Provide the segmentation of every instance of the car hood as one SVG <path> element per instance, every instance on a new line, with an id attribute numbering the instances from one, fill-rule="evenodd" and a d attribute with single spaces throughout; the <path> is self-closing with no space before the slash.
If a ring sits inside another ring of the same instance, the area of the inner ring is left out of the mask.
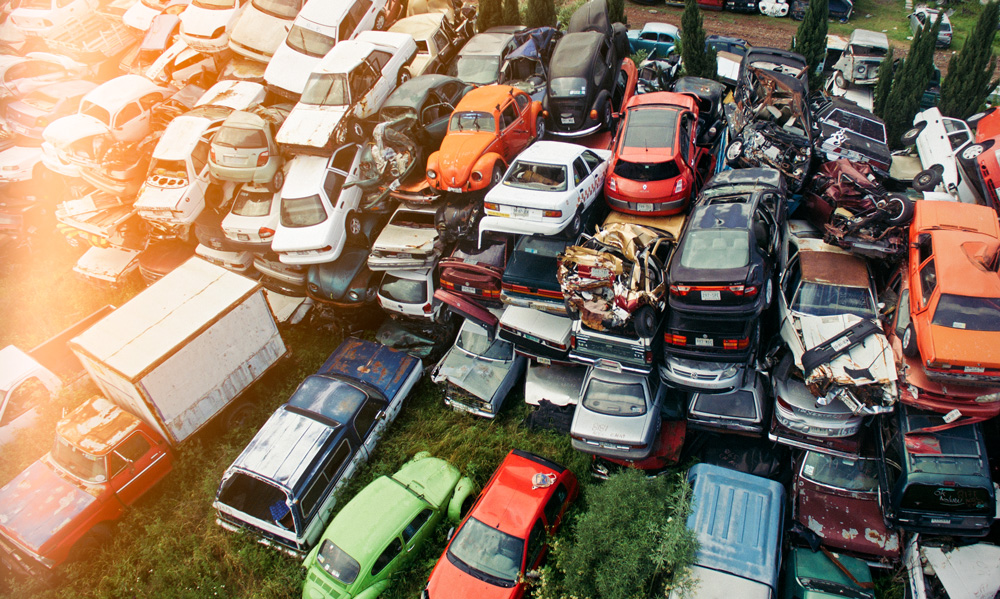
<path id="1" fill-rule="evenodd" d="M 513 359 L 507 362 L 494 361 L 472 356 L 453 346 L 435 369 L 433 377 L 434 382 L 439 383 L 447 381 L 480 398 L 490 402 L 516 363 Z"/>
<path id="2" fill-rule="evenodd" d="M 162 188 L 148 184 L 144 184 L 134 204 L 135 208 L 140 210 L 161 208 L 172 209 L 177 209 L 185 194 L 189 186 L 169 188 Z"/>
<path id="3" fill-rule="evenodd" d="M 295 106 L 282 125 L 275 139 L 278 144 L 324 148 L 333 133 L 348 111 L 348 106 L 318 106 L 299 103 Z"/>
<path id="4" fill-rule="evenodd" d="M 448 599 L 454 597 L 458 597 L 482 599 L 508 599 L 518 596 L 516 587 L 505 588 L 491 584 L 464 572 L 451 563 L 446 552 L 440 559 L 432 574 L 427 586 L 428 595 L 430 599 Z"/>
<path id="5" fill-rule="evenodd" d="M 575 410 L 571 428 L 571 435 L 577 435 L 596 440 L 627 444 L 641 444 L 649 441 L 649 434 L 652 430 L 651 422 L 654 417 L 652 411 L 640 416 L 614 416 L 601 414 L 587 409 L 581 402 Z"/>
<path id="6" fill-rule="evenodd" d="M 110 133 L 109 127 L 94 117 L 80 114 L 73 114 L 58 119 L 49 125 L 43 132 L 43 139 L 58 148 L 64 148 L 78 140 L 88 137 Z"/>
<path id="7" fill-rule="evenodd" d="M 446 135 L 437 154 L 437 161 L 438 175 L 442 185 L 449 187 L 463 187 L 466 183 L 476 162 L 489 148 L 497 140 L 494 132 L 480 132 L 478 133 L 462 133 Z M 484 177 L 489 177 L 491 173 L 484 173 Z"/>
<path id="8" fill-rule="evenodd" d="M 424 70 L 431 61 L 431 57 L 428 53 L 422 52 L 417 52 L 411 62 L 409 67 L 414 76 L 425 74 Z"/>
<path id="9" fill-rule="evenodd" d="M 81 515 L 95 506 L 101 488 L 94 486 L 95 492 L 91 493 L 63 478 L 48 461 L 48 455 L 28 467 L 0 490 L 0 503 L 3 507 L 0 523 L 6 533 L 19 543 L 37 554 L 42 555 L 64 531 L 79 525 Z"/>
<path id="10" fill-rule="evenodd" d="M 310 75 L 321 59 L 305 55 L 292 49 L 283 42 L 275 51 L 265 71 L 265 80 L 269 84 L 296 94 L 301 94 Z"/>
<path id="11" fill-rule="evenodd" d="M 407 487 L 420 496 L 434 507 L 441 508 L 450 500 L 456 485 L 461 477 L 460 471 L 444 460 L 436 458 L 426 458 L 410 462 L 392 476 L 395 481 Z"/>
<path id="12" fill-rule="evenodd" d="M 323 297 L 335 301 L 342 300 L 351 289 L 352 285 L 360 270 L 367 266 L 368 249 L 355 247 L 345 247 L 339 258 L 335 261 L 311 267 L 308 276 L 308 282 L 317 285 Z"/>
<path id="13" fill-rule="evenodd" d="M 252 5 L 248 5 L 236 23 L 229 38 L 266 55 L 271 56 L 285 39 L 292 24 L 292 20 L 286 20 L 268 15 L 256 9 Z"/>
<path id="14" fill-rule="evenodd" d="M 30 167 L 42 159 L 42 149 L 39 147 L 31 147 L 15 146 L 0 152 L 0 169 L 4 169 L 8 167 L 16 167 L 19 169 Z"/>
<path id="15" fill-rule="evenodd" d="M 857 554 L 897 559 L 900 552 L 899 535 L 886 527 L 876 495 L 855 493 L 845 491 L 829 492 L 823 487 L 806 480 L 799 480 L 797 484 L 798 520 L 834 548 Z"/>
<path id="16" fill-rule="evenodd" d="M 938 326 L 931 324 L 930 329 L 930 342 L 929 347 L 921 347 L 921 355 L 928 362 L 946 363 L 955 366 L 985 367 L 991 369 L 1000 368 L 1000 346 L 997 342 L 998 334 L 994 332 L 979 331 Z"/>
<path id="17" fill-rule="evenodd" d="M 181 26 L 185 33 L 206 36 L 213 34 L 215 30 L 221 27 L 225 27 L 231 20 L 235 11 L 233 10 L 210 10 L 201 8 L 191 3 L 180 15 Z"/>
<path id="18" fill-rule="evenodd" d="M 437 230 L 432 227 L 403 227 L 389 223 L 381 232 L 373 245 L 375 249 L 386 251 L 396 251 L 417 254 L 429 254 L 434 252 L 438 234 Z"/>

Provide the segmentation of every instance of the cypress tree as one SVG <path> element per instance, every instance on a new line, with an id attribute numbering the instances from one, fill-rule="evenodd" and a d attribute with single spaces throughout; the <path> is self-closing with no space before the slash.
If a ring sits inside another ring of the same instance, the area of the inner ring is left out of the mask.
<path id="1" fill-rule="evenodd" d="M 685 0 L 685 7 L 682 17 L 681 46 L 682 60 L 685 74 L 692 76 L 716 79 L 717 75 L 717 66 L 716 53 L 714 49 L 706 49 L 702 15 L 696 0 Z"/>
<path id="2" fill-rule="evenodd" d="M 825 57 L 827 41 L 829 10 L 829 0 L 810 0 L 802 21 L 799 25 L 793 41 L 793 50 L 805 58 L 810 70 L 809 81 L 810 89 L 818 89 L 822 84 L 822 74 L 817 72 L 819 66 Z"/>
<path id="3" fill-rule="evenodd" d="M 996 35 L 1000 5 L 994 1 L 986 5 L 981 12 L 974 31 L 966 40 L 961 51 L 951 56 L 948 68 L 948 74 L 941 86 L 941 99 L 939 107 L 943 115 L 965 119 L 977 112 L 984 103 L 991 90 L 997 85 L 997 81 L 991 81 L 996 61 L 992 51 L 992 45 Z"/>
<path id="4" fill-rule="evenodd" d="M 873 113 L 878 117 L 883 118 L 886 101 L 892 86 L 894 71 L 893 67 L 894 49 L 890 46 L 889 51 L 880 66 L 878 72 L 878 80 L 873 93 Z"/>
<path id="5" fill-rule="evenodd" d="M 933 54 L 940 24 L 940 16 L 930 28 L 921 27 L 913 39 L 907 59 L 899 66 L 883 110 L 883 117 L 890 146 L 897 149 L 901 146 L 900 135 L 912 126 L 913 118 L 920 109 L 920 101 L 933 74 Z"/>
<path id="6" fill-rule="evenodd" d="M 625 14 L 625 0 L 607 0 L 608 13 L 611 23 L 622 23 L 627 25 L 627 20 Z"/>
<path id="7" fill-rule="evenodd" d="M 557 26 L 557 14 L 553 0 L 528 0 L 525 25 L 531 28 L 542 27 L 546 26 L 553 27 Z"/>
<path id="8" fill-rule="evenodd" d="M 477 22 L 477 29 L 481 32 L 493 27 L 503 25 L 503 17 L 501 5 L 501 0 L 480 0 L 478 5 Z"/>
<path id="9" fill-rule="evenodd" d="M 513 26 L 521 25 L 521 20 L 519 10 L 518 0 L 502 0 L 502 17 L 504 25 Z"/>

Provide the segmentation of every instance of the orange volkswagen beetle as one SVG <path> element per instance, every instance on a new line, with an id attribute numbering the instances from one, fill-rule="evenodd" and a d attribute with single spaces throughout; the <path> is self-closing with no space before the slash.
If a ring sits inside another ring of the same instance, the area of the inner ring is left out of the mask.
<path id="1" fill-rule="evenodd" d="M 509 162 L 532 142 L 544 135 L 544 119 L 540 102 L 531 100 L 530 96 L 522 90 L 507 85 L 489 85 L 472 90 L 459 102 L 450 119 L 448 131 L 439 150 L 428 157 L 426 174 L 428 185 L 441 192 L 462 193 L 487 189 L 501 181 Z"/>

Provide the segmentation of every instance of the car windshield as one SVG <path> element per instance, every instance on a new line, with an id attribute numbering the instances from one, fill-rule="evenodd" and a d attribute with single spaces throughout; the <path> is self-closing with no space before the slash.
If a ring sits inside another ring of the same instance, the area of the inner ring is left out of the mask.
<path id="1" fill-rule="evenodd" d="M 187 166 L 185 162 L 177 160 L 171 160 L 153 159 L 149 168 L 149 177 L 183 179 L 187 178 Z"/>
<path id="2" fill-rule="evenodd" d="M 309 77 L 300 99 L 302 103 L 313 105 L 334 106 L 345 106 L 350 104 L 350 94 L 347 75 L 343 73 L 313 73 Z"/>
<path id="3" fill-rule="evenodd" d="M 107 478 L 104 457 L 92 455 L 77 448 L 57 434 L 51 456 L 56 463 L 65 470 L 83 481 L 92 482 L 105 482 Z"/>
<path id="4" fill-rule="evenodd" d="M 884 125 L 882 122 L 874 120 L 852 113 L 837 109 L 824 119 L 828 123 L 834 126 L 848 129 L 875 141 L 882 143 L 886 143 L 886 134 Z"/>
<path id="5" fill-rule="evenodd" d="M 482 328 L 477 326 L 466 326 L 461 331 L 456 342 L 456 346 L 468 354 L 488 360 L 505 361 L 511 360 L 513 352 L 511 344 L 496 337 L 491 341 Z"/>
<path id="6" fill-rule="evenodd" d="M 245 148 L 243 149 L 267 147 L 267 141 L 264 132 L 259 129 L 250 129 L 246 128 L 229 126 L 220 128 L 213 139 L 213 144 L 236 148 Z"/>
<path id="7" fill-rule="evenodd" d="M 322 198 L 317 194 L 300 198 L 290 198 L 282 197 L 280 201 L 280 222 L 282 226 L 293 228 L 311 226 L 324 222 L 328 217 Z"/>
<path id="8" fill-rule="evenodd" d="M 333 48 L 337 42 L 335 38 L 304 28 L 298 25 L 293 25 L 289 31 L 286 38 L 286 44 L 291 48 L 305 55 L 316 58 L 321 58 L 326 55 L 329 50 Z"/>
<path id="9" fill-rule="evenodd" d="M 243 187 L 237 195 L 234 201 L 231 213 L 238 216 L 249 217 L 261 217 L 269 215 L 274 195 L 270 192 L 262 190 L 254 190 Z"/>
<path id="10" fill-rule="evenodd" d="M 192 0 L 192 4 L 197 7 L 209 10 L 221 10 L 232 9 L 236 7 L 235 0 Z"/>
<path id="11" fill-rule="evenodd" d="M 404 304 L 416 304 L 425 302 L 427 298 L 427 284 L 426 280 L 415 280 L 398 277 L 388 272 L 384 277 L 381 284 L 379 294 L 386 298 Z"/>
<path id="12" fill-rule="evenodd" d="M 41 90 L 36 90 L 23 98 L 22 101 L 26 104 L 43 111 L 48 112 L 54 109 L 57 105 L 60 99 L 52 96 Z"/>
<path id="13" fill-rule="evenodd" d="M 730 419 L 744 420 L 753 422 L 760 421 L 754 395 L 751 391 L 740 389 L 727 393 L 699 393 L 691 410 L 703 416 Z"/>
<path id="14" fill-rule="evenodd" d="M 107 110 L 101 106 L 88 101 L 83 101 L 80 106 L 79 113 L 85 115 L 90 116 L 98 120 L 104 124 L 110 126 L 111 117 Z"/>
<path id="15" fill-rule="evenodd" d="M 741 268 L 749 265 L 749 234 L 746 230 L 736 229 L 706 229 L 689 231 L 681 252 L 680 261 L 682 267 L 696 269 L 726 269 Z"/>
<path id="16" fill-rule="evenodd" d="M 599 379 L 592 379 L 585 392 L 582 400 L 583 406 L 590 410 L 601 414 L 619 416 L 638 416 L 646 413 L 646 404 L 641 384 L 610 383 Z"/>
<path id="17" fill-rule="evenodd" d="M 524 551 L 524 540 L 493 528 L 475 518 L 469 518 L 456 535 L 448 549 L 448 555 L 468 568 L 508 583 L 514 584 L 520 575 Z"/>
<path id="18" fill-rule="evenodd" d="M 951 32 L 952 29 L 950 24 L 951 23 L 942 21 L 940 24 L 939 32 Z"/>
<path id="19" fill-rule="evenodd" d="M 494 117 L 490 114 L 483 112 L 460 112 L 452 115 L 449 126 L 449 131 L 487 131 L 491 132 L 495 131 L 495 124 Z"/>
<path id="20" fill-rule="evenodd" d="M 567 187 L 567 175 L 565 166 L 530 162 L 518 160 L 513 165 L 504 181 L 504 185 L 520 188 L 547 191 L 565 191 Z"/>
<path id="21" fill-rule="evenodd" d="M 962 329 L 989 332 L 1000 332 L 1000 299 L 962 296 L 949 294 L 942 294 L 935 311 L 932 321 L 933 325 L 956 329 Z"/>
<path id="22" fill-rule="evenodd" d="M 973 488 L 949 485 L 919 484 L 914 484 L 906 487 L 900 501 L 900 508 L 905 509 L 937 512 L 954 513 L 984 512 L 993 513 L 992 503 L 988 491 L 983 488 Z"/>
<path id="23" fill-rule="evenodd" d="M 253 6 L 263 12 L 279 18 L 290 20 L 294 19 L 301 9 L 304 0 L 252 0 Z"/>
<path id="24" fill-rule="evenodd" d="M 468 83 L 479 85 L 487 85 L 496 82 L 499 76 L 500 60 L 499 56 L 460 56 L 449 69 L 448 74 Z"/>
<path id="25" fill-rule="evenodd" d="M 629 110 L 622 143 L 624 147 L 635 149 L 673 149 L 677 121 L 680 110 L 674 108 L 656 107 L 637 107 Z"/>
<path id="26" fill-rule="evenodd" d="M 644 182 L 666 180 L 676 177 L 680 174 L 679 168 L 674 160 L 669 160 L 662 162 L 643 163 L 635 162 L 631 162 L 620 159 L 615 164 L 613 171 L 615 175 L 634 181 Z"/>
<path id="27" fill-rule="evenodd" d="M 586 79 L 581 77 L 559 77 L 551 80 L 549 84 L 549 94 L 554 97 L 558 97 L 562 98 L 569 97 L 583 97 L 586 93 Z"/>
<path id="28" fill-rule="evenodd" d="M 802 471 L 802 476 L 809 480 L 832 487 L 851 491 L 866 492 L 874 492 L 878 490 L 877 473 L 877 464 L 876 460 L 838 457 L 815 452 L 807 452 Z"/>
<path id="29" fill-rule="evenodd" d="M 346 423 L 350 421 L 367 397 L 366 393 L 357 387 L 347 382 L 326 376 L 311 375 L 305 378 L 289 399 L 288 406 L 304 412 L 323 416 L 335 422 Z"/>
<path id="30" fill-rule="evenodd" d="M 515 252 L 519 252 L 547 258 L 555 258 L 567 248 L 567 240 L 552 239 L 540 236 L 525 235 L 518 243 Z"/>
<path id="31" fill-rule="evenodd" d="M 875 314 L 875 308 L 870 291 L 865 288 L 840 286 L 804 281 L 794 299 L 791 306 L 791 310 L 815 316 L 827 316 L 843 314 L 851 314 L 864 318 L 873 318 Z"/>
<path id="32" fill-rule="evenodd" d="M 322 544 L 316 556 L 316 561 L 325 572 L 340 582 L 346 585 L 352 584 L 356 579 L 360 571 L 360 563 L 327 538 Z"/>
<path id="33" fill-rule="evenodd" d="M 888 53 L 888 47 L 872 46 L 860 44 L 852 44 L 850 47 L 850 53 L 855 56 L 860 57 L 885 57 Z"/>

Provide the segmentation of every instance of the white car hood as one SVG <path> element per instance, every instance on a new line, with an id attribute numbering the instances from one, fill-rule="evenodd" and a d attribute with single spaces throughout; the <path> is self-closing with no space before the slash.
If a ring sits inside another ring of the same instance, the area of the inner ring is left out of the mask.
<path id="1" fill-rule="evenodd" d="M 230 35 L 230 39 L 264 54 L 271 56 L 284 40 L 293 21 L 286 21 L 266 14 L 259 11 L 250 4 L 247 8 L 242 14 Z"/>
<path id="2" fill-rule="evenodd" d="M 181 30 L 186 33 L 201 36 L 211 36 L 219 27 L 227 28 L 238 13 L 237 9 L 223 10 L 208 10 L 191 4 L 180 14 Z"/>
<path id="3" fill-rule="evenodd" d="M 275 139 L 280 144 L 321 148 L 325 146 L 335 130 L 348 111 L 346 106 L 319 106 L 299 103 L 294 108 L 284 122 Z"/>
<path id="4" fill-rule="evenodd" d="M 404 227 L 388 224 L 382 231 L 373 245 L 374 249 L 386 251 L 398 251 L 416 254 L 429 254 L 433 252 L 435 243 L 438 237 L 437 231 L 434 227 L 422 228 Z"/>
<path id="5" fill-rule="evenodd" d="M 265 71 L 265 79 L 268 84 L 295 94 L 301 94 L 312 71 L 322 59 L 305 55 L 291 48 L 285 43 L 281 43 L 274 53 Z"/>
<path id="6" fill-rule="evenodd" d="M 102 122 L 91 116 L 79 114 L 73 114 L 58 119 L 46 127 L 43 132 L 43 139 L 57 148 L 65 148 L 74 142 L 84 138 L 111 133 L 110 128 Z"/>
<path id="7" fill-rule="evenodd" d="M 42 151 L 41 147 L 30 147 L 14 146 L 0 152 L 0 179 L 4 176 L 4 171 L 9 171 L 29 169 L 39 162 L 42 158 Z"/>

